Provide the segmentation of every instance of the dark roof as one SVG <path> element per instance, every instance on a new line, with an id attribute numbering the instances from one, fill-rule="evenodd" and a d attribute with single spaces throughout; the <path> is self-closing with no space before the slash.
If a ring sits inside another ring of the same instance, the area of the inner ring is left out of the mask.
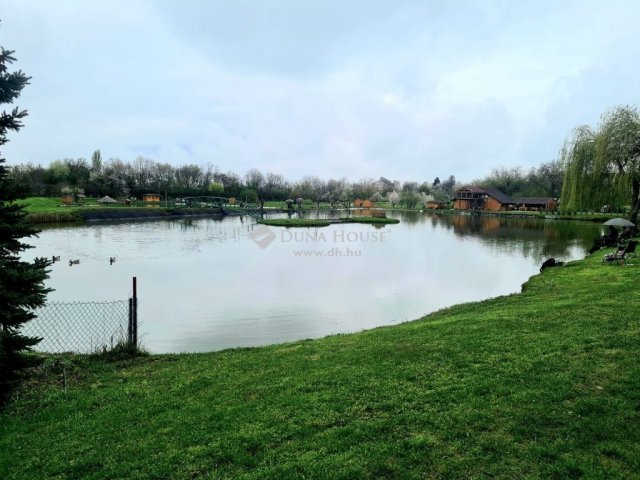
<path id="1" fill-rule="evenodd" d="M 456 192 L 467 191 L 474 193 L 486 194 L 496 199 L 502 204 L 510 204 L 515 202 L 507 195 L 500 191 L 494 188 L 490 187 L 464 186 Z"/>
<path id="2" fill-rule="evenodd" d="M 499 201 L 502 204 L 508 204 L 515 203 L 513 199 L 504 193 L 494 188 L 490 187 L 480 187 L 485 193 Z"/>
<path id="3" fill-rule="evenodd" d="M 473 186 L 465 186 L 458 190 L 459 191 L 465 190 L 474 193 L 485 193 L 485 190 L 479 187 Z"/>
<path id="4" fill-rule="evenodd" d="M 381 182 L 388 184 L 392 184 L 394 183 L 384 177 L 380 177 L 380 179 L 376 182 L 374 183 Z"/>
<path id="5" fill-rule="evenodd" d="M 553 200 L 553 198 L 549 197 L 528 197 L 526 198 L 518 198 L 514 199 L 514 202 L 518 204 L 537 205 L 546 205 L 548 202 Z"/>

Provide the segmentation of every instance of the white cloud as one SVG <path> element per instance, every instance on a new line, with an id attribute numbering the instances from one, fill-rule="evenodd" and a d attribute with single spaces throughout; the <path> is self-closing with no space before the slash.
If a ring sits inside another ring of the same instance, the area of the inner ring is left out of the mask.
<path id="1" fill-rule="evenodd" d="M 307 174 L 352 178 L 383 175 L 391 178 L 425 180 L 452 175 L 467 180 L 484 175 L 495 166 L 529 166 L 553 159 L 570 129 L 582 123 L 594 123 L 603 111 L 620 103 L 638 104 L 640 32 L 635 27 L 640 5 L 633 1 L 586 5 L 580 1 L 519 4 L 499 1 L 472 2 L 368 1 L 342 2 L 252 1 L 162 2 L 0 1 L 0 44 L 17 51 L 17 66 L 34 78 L 18 103 L 30 111 L 26 129 L 13 137 L 2 153 L 11 162 L 47 163 L 58 158 L 86 156 L 99 147 L 105 156 L 130 160 L 140 155 L 175 164 L 212 162 L 222 169 L 242 173 L 254 166 L 296 178 Z"/>

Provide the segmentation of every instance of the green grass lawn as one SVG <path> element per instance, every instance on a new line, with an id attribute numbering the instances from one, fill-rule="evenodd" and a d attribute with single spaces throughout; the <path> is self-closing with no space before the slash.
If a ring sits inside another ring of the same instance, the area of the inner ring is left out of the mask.
<path id="1" fill-rule="evenodd" d="M 104 214 L 110 212 L 114 214 L 109 216 L 114 219 L 123 218 L 141 218 L 152 216 L 156 213 L 160 216 L 178 216 L 186 212 L 194 214 L 204 214 L 208 211 L 208 207 L 175 207 L 172 201 L 167 208 L 164 202 L 153 204 L 145 204 L 141 200 L 132 205 L 125 205 L 121 203 L 101 205 L 97 203 L 97 199 L 93 198 L 87 199 L 81 204 L 75 204 L 68 206 L 62 205 L 59 198 L 35 197 L 26 198 L 17 202 L 24 205 L 28 220 L 33 224 L 72 222 L 80 222 L 93 216 L 104 220 Z"/>
<path id="2" fill-rule="evenodd" d="M 546 271 L 525 284 L 524 293 L 451 307 L 412 322 L 359 333 L 250 349 L 238 349 L 206 354 L 157 355 L 114 361 L 83 356 L 50 358 L 0 416 L 0 479 L 204 478 L 284 479 L 289 478 L 506 479 L 637 478 L 640 470 L 640 290 L 640 258 L 625 266 L 602 266 L 599 254 L 589 259 Z M 62 388 L 62 365 L 66 365 L 69 381 L 66 395 Z"/>
<path id="3" fill-rule="evenodd" d="M 303 218 L 281 219 L 262 219 L 258 222 L 269 226 L 292 227 L 325 227 L 333 223 L 357 223 L 380 224 L 395 224 L 400 222 L 399 220 L 395 219 L 379 217 L 344 217 L 339 219 L 315 219 Z"/>
<path id="4" fill-rule="evenodd" d="M 117 205 L 108 207 L 103 207 L 96 203 L 96 199 L 88 198 L 81 204 L 75 204 L 67 206 L 62 204 L 60 198 L 56 197 L 30 197 L 28 198 L 19 200 L 16 202 L 25 206 L 25 211 L 28 215 L 28 219 L 33 223 L 44 223 L 67 222 L 82 221 L 81 217 L 79 216 L 79 212 L 94 208 L 94 209 L 111 208 L 125 208 L 121 205 Z"/>
<path id="5" fill-rule="evenodd" d="M 325 227 L 330 225 L 330 221 L 323 219 L 314 219 L 296 218 L 291 219 L 261 219 L 259 223 L 270 226 L 289 227 Z"/>
<path id="6" fill-rule="evenodd" d="M 381 217 L 343 217 L 339 220 L 344 223 L 357 223 L 380 224 L 395 224 L 400 223 L 400 220 L 391 218 Z"/>

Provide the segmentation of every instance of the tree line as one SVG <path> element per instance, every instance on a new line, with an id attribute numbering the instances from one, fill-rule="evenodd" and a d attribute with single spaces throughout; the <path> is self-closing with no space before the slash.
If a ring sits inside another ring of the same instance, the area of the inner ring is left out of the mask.
<path id="1" fill-rule="evenodd" d="M 496 168 L 485 178 L 474 181 L 473 184 L 488 187 L 493 187 L 514 198 L 548 197 L 555 198 L 559 198 L 561 194 L 564 178 L 564 166 L 561 161 L 557 159 L 526 170 L 520 167 L 508 168 Z"/>
<path id="2" fill-rule="evenodd" d="M 9 175 L 15 183 L 26 187 L 32 196 L 52 196 L 79 193 L 91 196 L 134 197 L 139 198 L 146 193 L 157 193 L 171 198 L 202 195 L 234 197 L 249 201 L 264 201 L 302 198 L 314 202 L 343 203 L 359 198 L 375 201 L 387 201 L 393 205 L 403 205 L 413 208 L 430 200 L 449 202 L 460 185 L 452 174 L 442 181 L 438 176 L 432 182 L 396 181 L 380 187 L 372 177 L 353 182 L 344 178 L 324 180 L 316 176 L 306 176 L 297 181 L 290 181 L 280 174 L 251 169 L 243 177 L 232 171 L 224 172 L 210 164 L 203 166 L 193 164 L 174 166 L 140 156 L 131 162 L 113 158 L 103 162 L 100 151 L 96 150 L 89 161 L 84 158 L 55 160 L 48 166 L 25 164 L 12 167 Z M 486 177 L 476 180 L 471 184 L 496 188 L 513 197 L 560 197 L 565 168 L 559 159 L 526 171 L 520 167 L 495 169 Z"/>
<path id="3" fill-rule="evenodd" d="M 280 174 L 251 169 L 243 177 L 231 171 L 223 172 L 211 164 L 204 166 L 194 164 L 175 166 L 140 156 L 130 163 L 114 158 L 104 161 L 100 151 L 96 150 L 88 161 L 84 158 L 55 160 L 48 166 L 29 164 L 18 165 L 11 168 L 10 176 L 14 183 L 24 186 L 31 196 L 53 196 L 80 193 L 91 196 L 135 197 L 139 198 L 146 193 L 157 193 L 171 198 L 204 195 L 234 197 L 248 201 L 264 201 L 302 198 L 313 202 L 344 203 L 358 198 L 376 201 L 389 201 L 393 206 L 401 204 L 413 208 L 431 199 L 449 200 L 458 186 L 453 175 L 442 181 L 437 177 L 431 182 L 396 181 L 380 186 L 373 177 L 351 182 L 344 178 L 324 180 L 316 176 L 306 176 L 297 181 L 290 181 Z"/>

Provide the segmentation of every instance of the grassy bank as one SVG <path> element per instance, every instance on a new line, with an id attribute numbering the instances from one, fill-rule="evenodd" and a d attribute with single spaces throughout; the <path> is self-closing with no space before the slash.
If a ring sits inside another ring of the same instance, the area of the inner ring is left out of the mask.
<path id="1" fill-rule="evenodd" d="M 76 204 L 67 206 L 61 204 L 60 198 L 38 197 L 31 197 L 16 201 L 25 206 L 25 211 L 30 222 L 35 224 L 79 222 L 84 221 L 82 213 L 107 209 L 123 209 L 128 208 L 121 205 L 116 205 L 103 207 L 96 203 L 96 199 L 87 199 L 82 205 Z"/>
<path id="2" fill-rule="evenodd" d="M 325 227 L 330 225 L 330 221 L 323 219 L 308 219 L 303 218 L 299 219 L 261 219 L 259 223 L 270 226 L 289 227 Z"/>
<path id="3" fill-rule="evenodd" d="M 66 395 L 62 388 L 62 366 L 50 360 L 0 416 L 0 479 L 62 478 L 518 478 L 636 478 L 640 467 L 640 325 L 638 321 L 640 259 L 627 266 L 602 266 L 598 256 L 546 271 L 525 284 L 523 293 L 449 308 L 413 322 L 359 333 L 253 349 L 239 349 L 207 354 L 161 355 L 111 362 L 85 357 L 62 357 L 69 381 Z"/>
<path id="4" fill-rule="evenodd" d="M 391 218 L 381 217 L 343 217 L 339 219 L 341 223 L 356 223 L 379 224 L 395 224 L 400 223 L 400 220 Z"/>
<path id="5" fill-rule="evenodd" d="M 82 221 L 82 217 L 78 214 L 80 207 L 66 206 L 62 206 L 59 199 L 55 198 L 37 197 L 31 197 L 26 199 L 18 200 L 17 203 L 25 206 L 25 211 L 27 214 L 27 218 L 30 222 L 35 224 L 50 223 L 65 223 Z M 92 206 L 96 207 L 97 203 Z"/>
<path id="6" fill-rule="evenodd" d="M 220 213 L 216 207 L 176 207 L 172 206 L 166 207 L 159 204 L 151 205 L 144 205 L 140 202 L 135 206 L 126 206 L 121 204 L 103 205 L 96 204 L 96 199 L 89 199 L 80 205 L 76 204 L 68 206 L 60 205 L 60 200 L 56 198 L 31 197 L 17 202 L 25 205 L 28 221 L 35 224 L 81 222 L 87 220 L 121 220 L 152 218 L 169 218 L 185 216 L 196 216 L 215 215 Z"/>
<path id="7" fill-rule="evenodd" d="M 325 227 L 331 224 L 340 223 L 356 223 L 379 224 L 396 224 L 400 222 L 399 220 L 390 218 L 378 217 L 345 217 L 337 219 L 307 219 L 303 218 L 289 219 L 263 219 L 258 222 L 270 226 L 293 227 Z"/>
<path id="8" fill-rule="evenodd" d="M 626 218 L 628 214 L 624 213 L 573 213 L 543 212 L 525 211 L 511 210 L 509 211 L 475 211 L 474 213 L 482 215 L 513 217 L 535 217 L 544 219 L 550 216 L 560 220 L 584 221 L 591 222 L 602 222 L 614 218 Z M 449 209 L 438 209 L 436 210 L 426 210 L 424 211 L 442 214 L 457 214 L 468 211 Z"/>

